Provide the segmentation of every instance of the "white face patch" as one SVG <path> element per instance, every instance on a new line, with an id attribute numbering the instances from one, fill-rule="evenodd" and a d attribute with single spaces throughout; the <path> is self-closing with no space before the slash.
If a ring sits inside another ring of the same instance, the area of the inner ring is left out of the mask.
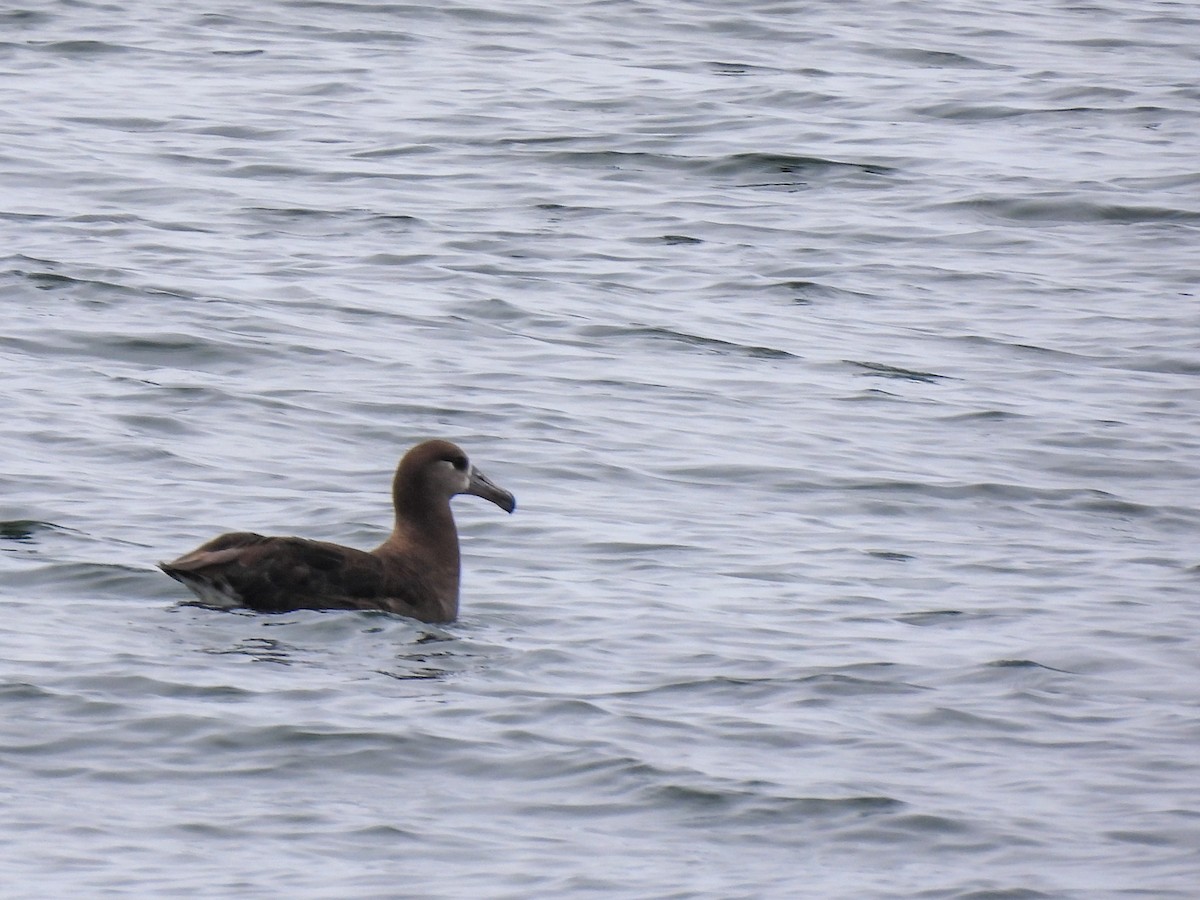
<path id="1" fill-rule="evenodd" d="M 438 460 L 436 464 L 436 470 L 435 481 L 446 486 L 448 495 L 452 496 L 466 492 L 470 484 L 470 476 L 471 468 L 469 461 L 465 470 L 459 470 L 450 460 Z"/>

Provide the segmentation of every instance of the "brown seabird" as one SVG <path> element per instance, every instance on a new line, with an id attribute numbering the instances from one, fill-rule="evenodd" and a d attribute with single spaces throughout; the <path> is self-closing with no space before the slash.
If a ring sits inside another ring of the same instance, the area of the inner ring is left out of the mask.
<path id="1" fill-rule="evenodd" d="M 331 543 L 292 537 L 272 537 L 246 532 L 224 534 L 169 563 L 158 564 L 164 572 L 189 588 L 205 605 L 246 607 L 261 612 L 279 613 L 300 609 L 341 609 L 384 610 L 429 622 L 448 623 L 457 617 L 460 574 L 459 542 L 449 500 L 457 494 L 472 494 L 488 500 L 510 513 L 515 509 L 515 496 L 486 479 L 457 445 L 443 440 L 430 440 L 414 446 L 401 459 L 393 479 L 394 527 L 386 542 L 368 552 Z"/>

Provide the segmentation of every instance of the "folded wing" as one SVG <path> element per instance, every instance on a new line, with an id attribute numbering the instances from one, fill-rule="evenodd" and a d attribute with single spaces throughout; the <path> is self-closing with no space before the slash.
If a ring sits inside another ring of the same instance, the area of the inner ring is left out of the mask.
<path id="1" fill-rule="evenodd" d="M 307 608 L 387 609 L 406 615 L 414 615 L 414 588 L 420 588 L 420 573 L 397 569 L 394 562 L 386 568 L 381 559 L 369 553 L 334 544 L 293 537 L 270 537 L 244 531 L 220 536 L 172 562 L 158 564 L 164 572 L 187 586 L 206 605 L 223 607 L 242 606 L 262 612 L 282 612 Z"/>

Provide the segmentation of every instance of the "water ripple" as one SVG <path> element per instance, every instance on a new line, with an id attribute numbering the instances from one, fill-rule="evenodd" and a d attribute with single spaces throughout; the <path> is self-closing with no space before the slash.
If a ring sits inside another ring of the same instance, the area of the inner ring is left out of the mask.
<path id="1" fill-rule="evenodd" d="M 1199 819 L 1180 802 L 1196 785 L 1197 403 L 1195 86 L 1189 80 L 1200 23 L 1183 5 L 1103 1 L 1085 6 L 786 4 L 521 3 L 485 6 L 309 0 L 201 9 L 75 3 L 1 12 L 0 61 L 15 99 L 4 110 L 0 373 L 6 388 L 0 481 L 0 693 L 10 709 L 0 724 L 0 877 L 46 896 L 316 896 L 989 898 L 1193 897 Z M 454 500 L 464 570 L 460 621 L 436 628 L 385 614 L 220 612 L 192 606 L 152 563 L 232 528 L 375 546 L 390 528 L 389 479 L 402 450 L 425 436 L 454 437 L 522 502 L 503 522 L 469 496 Z"/>

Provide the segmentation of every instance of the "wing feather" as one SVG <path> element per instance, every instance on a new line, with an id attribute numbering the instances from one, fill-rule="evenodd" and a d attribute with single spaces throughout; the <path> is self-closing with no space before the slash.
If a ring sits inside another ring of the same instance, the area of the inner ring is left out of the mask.
<path id="1" fill-rule="evenodd" d="M 305 608 L 388 609 L 402 614 L 421 616 L 416 599 L 422 595 L 423 574 L 406 565 L 398 570 L 394 559 L 387 567 L 377 555 L 339 545 L 293 537 L 270 537 L 248 532 L 224 534 L 170 563 L 159 564 L 165 573 L 185 584 L 206 603 L 215 595 L 262 612 L 283 612 Z"/>

